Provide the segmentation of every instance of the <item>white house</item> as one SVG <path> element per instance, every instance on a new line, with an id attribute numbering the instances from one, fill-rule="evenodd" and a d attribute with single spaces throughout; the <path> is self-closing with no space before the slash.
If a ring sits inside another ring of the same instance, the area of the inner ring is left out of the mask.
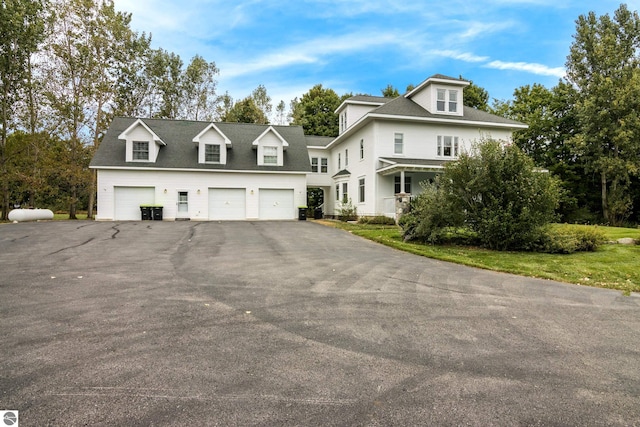
<path id="1" fill-rule="evenodd" d="M 341 131 L 337 138 L 305 136 L 301 127 L 124 118 L 114 119 L 90 165 L 98 174 L 97 220 L 135 220 L 141 217 L 140 204 L 162 205 L 164 219 L 219 220 L 272 219 L 295 219 L 299 206 L 306 205 L 306 188 L 322 188 L 325 196 L 324 214 L 334 216 L 345 203 L 351 203 L 360 215 L 380 215 L 395 216 L 399 202 L 421 191 L 419 182 L 431 179 L 442 170 L 444 163 L 455 159 L 475 141 L 485 137 L 509 141 L 513 131 L 526 128 L 524 124 L 463 106 L 465 81 L 435 74 L 407 94 L 394 99 L 368 96 L 357 96 L 347 99 L 337 110 Z"/>

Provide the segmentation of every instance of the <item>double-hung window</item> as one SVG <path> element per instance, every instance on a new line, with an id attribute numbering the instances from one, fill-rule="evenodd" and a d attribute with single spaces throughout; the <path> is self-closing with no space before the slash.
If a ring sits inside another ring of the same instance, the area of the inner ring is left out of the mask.
<path id="1" fill-rule="evenodd" d="M 264 147 L 263 148 L 263 163 L 266 165 L 277 165 L 278 161 L 278 151 L 277 147 L 271 146 L 266 146 Z"/>
<path id="2" fill-rule="evenodd" d="M 444 112 L 446 107 L 446 90 L 444 89 L 437 89 L 437 111 L 440 112 Z"/>
<path id="3" fill-rule="evenodd" d="M 458 92 L 450 89 L 449 94 L 449 112 L 457 112 L 457 103 L 458 105 L 457 96 Z"/>
<path id="4" fill-rule="evenodd" d="M 360 160 L 363 160 L 364 158 L 364 141 L 362 138 L 360 141 Z"/>
<path id="5" fill-rule="evenodd" d="M 348 149 L 345 149 L 345 168 L 349 167 L 348 166 L 349 161 L 348 154 Z"/>
<path id="6" fill-rule="evenodd" d="M 133 157 L 132 155 L 133 160 L 149 160 L 149 141 L 133 141 Z"/>
<path id="7" fill-rule="evenodd" d="M 394 136 L 394 154 L 403 154 L 403 134 L 401 133 L 395 133 Z"/>
<path id="8" fill-rule="evenodd" d="M 348 182 L 347 184 L 346 182 L 342 184 L 342 202 L 345 203 L 349 203 L 348 190 Z"/>
<path id="9" fill-rule="evenodd" d="M 328 171 L 328 160 L 327 158 L 323 158 L 313 157 L 312 159 L 311 157 L 311 162 L 312 172 L 315 173 L 327 173 Z"/>
<path id="10" fill-rule="evenodd" d="M 205 162 L 210 163 L 220 163 L 220 145 L 216 144 L 205 144 Z"/>
<path id="11" fill-rule="evenodd" d="M 320 161 L 320 172 L 323 173 L 327 173 L 328 171 L 328 159 L 326 158 L 321 158 Z"/>
<path id="12" fill-rule="evenodd" d="M 364 177 L 359 179 L 359 203 L 364 203 L 365 201 L 365 179 Z"/>
<path id="13" fill-rule="evenodd" d="M 459 156 L 459 141 L 458 137 L 448 136 L 440 136 L 440 134 L 437 138 L 437 156 L 441 157 L 445 157 L 456 158 Z"/>
<path id="14" fill-rule="evenodd" d="M 336 195 L 336 200 L 339 201 L 340 199 L 340 186 L 338 183 L 335 187 Z"/>
<path id="15" fill-rule="evenodd" d="M 446 113 L 457 113 L 458 107 L 458 90 L 436 89 L 436 111 Z"/>
<path id="16" fill-rule="evenodd" d="M 341 153 L 338 153 L 338 170 L 341 170 Z"/>

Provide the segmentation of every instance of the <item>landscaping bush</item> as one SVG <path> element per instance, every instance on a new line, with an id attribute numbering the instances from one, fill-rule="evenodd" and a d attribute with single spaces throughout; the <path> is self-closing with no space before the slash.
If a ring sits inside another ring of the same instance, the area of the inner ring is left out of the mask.
<path id="1" fill-rule="evenodd" d="M 338 219 L 341 221 L 356 221 L 358 218 L 357 212 L 357 208 L 353 204 L 350 198 L 347 202 L 343 203 L 341 207 L 337 209 Z"/>
<path id="2" fill-rule="evenodd" d="M 536 170 L 532 160 L 515 145 L 504 146 L 498 141 L 486 140 L 475 146 L 472 153 L 461 155 L 458 161 L 446 164 L 443 174 L 437 178 L 435 184 L 424 186 L 424 190 L 411 205 L 412 210 L 401 223 L 406 240 L 419 240 L 432 243 L 442 243 L 453 233 L 466 229 L 476 235 L 482 246 L 498 250 L 535 250 L 543 239 L 545 226 L 555 218 L 554 211 L 558 204 L 560 195 L 558 181 L 547 173 Z"/>
<path id="3" fill-rule="evenodd" d="M 394 218 L 389 217 L 382 215 L 377 215 L 375 216 L 363 216 L 358 219 L 358 223 L 362 224 L 381 225 L 395 225 L 396 223 Z"/>
<path id="4" fill-rule="evenodd" d="M 589 251 L 595 251 L 598 246 L 606 242 L 606 235 L 602 231 L 595 227 L 571 225 L 566 224 L 552 227 L 547 230 L 542 239 L 538 248 L 539 251 L 549 253 L 561 253 L 568 254 L 576 252 Z"/>

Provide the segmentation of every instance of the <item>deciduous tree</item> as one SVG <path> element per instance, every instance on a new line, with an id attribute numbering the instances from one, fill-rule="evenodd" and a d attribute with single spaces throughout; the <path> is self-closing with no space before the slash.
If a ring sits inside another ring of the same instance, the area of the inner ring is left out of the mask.
<path id="1" fill-rule="evenodd" d="M 640 120 L 638 116 L 640 109 L 640 63 L 638 55 L 640 48 L 640 19 L 637 12 L 631 12 L 623 3 L 611 17 L 607 14 L 599 17 L 593 12 L 580 16 L 576 22 L 576 32 L 566 64 L 568 80 L 577 88 L 576 110 L 582 132 L 573 140 L 576 154 L 584 159 L 588 171 L 598 174 L 600 178 L 602 214 L 605 220 L 612 224 L 620 224 L 629 216 L 632 203 L 628 190 L 631 177 L 638 174 L 640 167 Z"/>

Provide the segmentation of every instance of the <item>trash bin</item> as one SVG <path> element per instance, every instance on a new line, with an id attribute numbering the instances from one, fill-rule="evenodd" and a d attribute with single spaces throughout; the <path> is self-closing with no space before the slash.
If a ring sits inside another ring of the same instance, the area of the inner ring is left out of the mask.
<path id="1" fill-rule="evenodd" d="M 154 220 L 158 220 L 162 221 L 163 217 L 163 207 L 161 206 L 155 206 L 153 207 L 152 208 L 152 219 Z"/>
<path id="2" fill-rule="evenodd" d="M 152 220 L 151 206 L 140 206 L 141 214 L 141 219 L 144 220 Z"/>
<path id="3" fill-rule="evenodd" d="M 301 221 L 307 220 L 306 219 L 307 214 L 306 216 L 307 207 L 299 207 L 299 212 L 298 219 Z"/>
<path id="4" fill-rule="evenodd" d="M 316 207 L 314 210 L 314 219 L 321 219 L 323 218 L 323 214 L 322 209 L 321 207 Z"/>

